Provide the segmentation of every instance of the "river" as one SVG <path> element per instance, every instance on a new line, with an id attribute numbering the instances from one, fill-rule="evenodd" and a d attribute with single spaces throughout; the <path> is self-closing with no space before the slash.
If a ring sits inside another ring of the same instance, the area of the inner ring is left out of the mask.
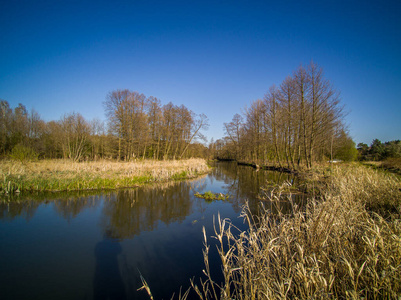
<path id="1" fill-rule="evenodd" d="M 0 201 L 0 296 L 2 300 L 11 299 L 149 299 L 145 291 L 136 291 L 142 285 L 140 275 L 148 282 L 155 299 L 170 299 L 173 293 L 178 293 L 181 285 L 186 290 L 192 277 L 198 283 L 204 267 L 202 252 L 203 246 L 203 226 L 209 236 L 213 236 L 213 218 L 220 214 L 222 218 L 229 218 L 240 230 L 246 230 L 247 226 L 239 216 L 243 205 L 248 200 L 252 213 L 257 213 L 260 201 L 257 197 L 260 187 L 267 182 L 276 184 L 295 179 L 290 175 L 277 172 L 258 170 L 233 163 L 216 163 L 211 173 L 197 179 L 136 188 L 111 191 L 70 193 L 66 194 L 45 193 L 20 197 L 11 201 Z M 207 192 L 230 194 L 229 200 L 208 202 L 193 195 L 197 192 Z M 221 280 L 219 260 L 214 245 L 214 239 L 208 238 L 212 245 L 210 259 L 216 281 Z"/>

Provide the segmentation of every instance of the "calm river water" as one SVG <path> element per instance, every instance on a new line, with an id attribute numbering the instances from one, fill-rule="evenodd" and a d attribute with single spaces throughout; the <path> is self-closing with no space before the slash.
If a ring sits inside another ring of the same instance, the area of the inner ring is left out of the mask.
<path id="1" fill-rule="evenodd" d="M 213 235 L 213 217 L 220 213 L 222 218 L 229 218 L 239 229 L 247 229 L 240 216 L 241 206 L 248 200 L 252 211 L 257 211 L 259 201 L 256 197 L 260 187 L 267 181 L 277 183 L 292 179 L 289 175 L 270 171 L 257 171 L 250 167 L 238 166 L 234 163 L 218 163 L 211 173 L 195 180 L 170 183 L 158 186 L 120 190 L 109 192 L 67 194 L 44 194 L 27 198 L 18 197 L 15 202 L 0 202 L 0 299 L 149 299 L 145 291 L 136 291 L 141 285 L 140 273 L 147 280 L 155 299 L 170 299 L 173 293 L 178 293 L 181 285 L 185 290 L 189 285 L 189 279 L 195 277 L 197 283 L 202 275 L 203 263 L 203 225 L 209 236 Z M 194 192 L 230 193 L 230 200 L 209 202 L 195 197 Z M 211 261 L 217 282 L 221 279 L 219 260 L 214 246 L 212 246 Z M 213 245 L 214 240 L 209 238 L 209 243 Z"/>

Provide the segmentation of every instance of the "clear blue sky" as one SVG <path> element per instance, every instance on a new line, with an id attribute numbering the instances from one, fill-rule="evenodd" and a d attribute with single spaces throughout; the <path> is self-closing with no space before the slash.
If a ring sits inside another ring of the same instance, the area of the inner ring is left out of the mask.
<path id="1" fill-rule="evenodd" d="M 307 64 L 312 60 L 324 69 L 325 75 L 341 93 L 342 102 L 349 113 L 346 119 L 355 142 L 370 143 L 375 137 L 383 141 L 401 139 L 401 1 L 229 1 L 83 1 L 40 1 L 1 0 L 0 5 L 0 98 L 8 101 L 13 108 L 20 102 L 29 109 L 34 108 L 45 121 L 57 120 L 65 113 L 76 111 L 89 120 L 96 117 L 105 120 L 103 102 L 108 91 L 126 88 L 159 98 L 164 103 L 183 104 L 197 113 L 204 113 L 211 119 L 207 137 L 217 139 L 223 136 L 223 123 L 230 121 L 235 113 L 239 113 L 254 100 L 262 98 L 272 84 L 279 84 L 301 64 Z"/>

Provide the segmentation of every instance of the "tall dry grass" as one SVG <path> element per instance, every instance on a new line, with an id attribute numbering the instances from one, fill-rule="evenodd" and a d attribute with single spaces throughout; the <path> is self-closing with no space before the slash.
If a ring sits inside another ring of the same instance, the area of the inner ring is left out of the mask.
<path id="1" fill-rule="evenodd" d="M 128 187 L 149 182 L 162 182 L 168 180 L 172 180 L 190 178 L 207 172 L 209 169 L 205 160 L 199 159 L 189 159 L 185 160 L 164 161 L 148 160 L 133 162 L 101 161 L 93 162 L 75 162 L 67 160 L 46 160 L 34 162 L 6 161 L 0 161 L 0 171 L 1 179 L 0 190 L 4 192 L 23 191 L 27 190 L 36 191 L 53 191 L 94 189 Z"/>
<path id="2" fill-rule="evenodd" d="M 265 199 L 277 203 L 278 213 L 274 214 L 262 204 L 262 214 L 253 217 L 246 206 L 243 211 L 243 216 L 250 226 L 247 232 L 238 232 L 228 220 L 218 219 L 215 229 L 215 235 L 219 243 L 218 249 L 222 264 L 224 281 L 221 285 L 213 281 L 208 260 L 209 252 L 205 233 L 205 246 L 204 254 L 206 279 L 199 284 L 191 283 L 200 299 L 218 298 L 223 299 L 398 299 L 401 295 L 401 189 L 400 181 L 396 177 L 364 167 L 351 165 L 334 167 L 330 176 L 317 176 L 316 179 L 327 181 L 325 187 L 319 194 L 319 197 L 309 199 L 306 207 L 299 207 L 292 202 L 292 211 L 288 213 L 280 212 L 279 204 L 285 196 L 288 187 L 283 186 L 270 194 L 264 194 Z"/>
<path id="3" fill-rule="evenodd" d="M 381 167 L 382 167 L 388 170 L 397 174 L 401 175 L 401 158 L 389 158 L 387 159 L 381 163 Z"/>

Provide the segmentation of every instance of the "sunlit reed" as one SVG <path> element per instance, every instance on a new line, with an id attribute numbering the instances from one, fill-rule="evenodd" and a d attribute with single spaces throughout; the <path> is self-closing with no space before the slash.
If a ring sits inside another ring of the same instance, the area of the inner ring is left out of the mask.
<path id="1" fill-rule="evenodd" d="M 214 234 L 218 241 L 218 249 L 222 265 L 224 280 L 222 284 L 214 281 L 211 275 L 209 261 L 210 248 L 204 231 L 205 243 L 204 258 L 206 279 L 200 281 L 192 280 L 192 285 L 200 299 L 218 298 L 223 299 L 397 299 L 401 293 L 401 184 L 397 177 L 360 166 L 334 167 L 328 176 L 325 169 L 315 170 L 315 181 L 322 189 L 318 196 L 310 198 L 306 207 L 298 207 L 294 202 L 290 213 L 280 212 L 279 206 L 273 214 L 266 204 L 261 206 L 262 214 L 253 216 L 245 205 L 242 215 L 249 224 L 249 230 L 241 233 L 227 220 L 218 217 Z M 284 191 L 288 190 L 288 183 L 269 194 L 263 193 L 264 200 L 279 204 L 285 197 L 291 201 Z"/>
<path id="2" fill-rule="evenodd" d="M 94 162 L 75 162 L 67 160 L 47 160 L 35 162 L 3 161 L 0 164 L 1 183 L 0 190 L 3 193 L 12 193 L 26 191 L 58 191 L 77 190 L 100 189 L 111 189 L 136 186 L 146 183 L 159 182 L 170 180 L 177 180 L 191 178 L 208 172 L 209 168 L 205 160 L 201 159 L 189 159 L 185 160 L 162 161 L 152 160 L 142 160 L 135 162 L 100 161 Z"/>

